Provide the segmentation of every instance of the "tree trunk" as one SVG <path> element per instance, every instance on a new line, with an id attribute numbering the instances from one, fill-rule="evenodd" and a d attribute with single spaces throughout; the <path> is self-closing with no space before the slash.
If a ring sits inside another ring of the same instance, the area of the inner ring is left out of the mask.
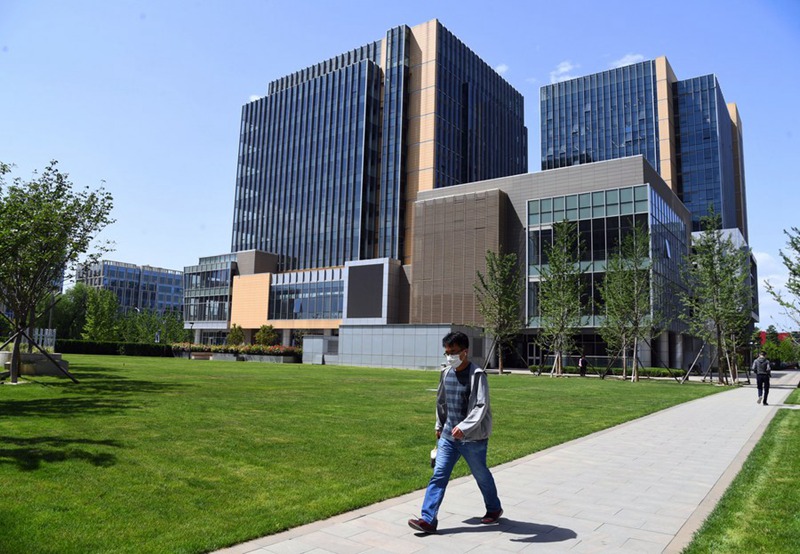
<path id="1" fill-rule="evenodd" d="M 718 370 L 718 384 L 724 384 L 724 374 L 722 366 L 722 355 L 721 357 L 722 341 L 721 332 L 718 325 L 716 330 L 717 338 L 717 345 L 718 350 L 717 359 L 719 367 Z"/>
<path id="2" fill-rule="evenodd" d="M 627 379 L 627 348 L 623 346 L 622 355 L 622 379 L 625 380 Z"/>
<path id="3" fill-rule="evenodd" d="M 631 375 L 631 382 L 636 382 L 639 380 L 638 367 L 638 337 L 634 339 L 633 348 L 632 370 Z"/>
<path id="4" fill-rule="evenodd" d="M 19 332 L 14 340 L 10 371 L 10 379 L 12 384 L 16 384 L 20 375 L 21 363 L 21 356 L 20 349 L 22 336 Z"/>
<path id="5" fill-rule="evenodd" d="M 504 373 L 503 368 L 504 368 L 503 361 L 503 353 L 502 348 L 498 343 L 498 361 L 499 359 L 498 366 L 499 374 L 503 374 Z"/>

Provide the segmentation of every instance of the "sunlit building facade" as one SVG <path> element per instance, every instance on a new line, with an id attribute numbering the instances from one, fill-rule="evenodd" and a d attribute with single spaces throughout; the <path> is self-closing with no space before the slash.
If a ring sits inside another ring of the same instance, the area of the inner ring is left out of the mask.
<path id="1" fill-rule="evenodd" d="M 342 266 L 348 261 L 390 257 L 409 263 L 412 257 L 410 208 L 419 191 L 527 172 L 527 131 L 524 125 L 523 96 L 440 23 L 435 20 L 413 27 L 401 26 L 388 30 L 384 38 L 269 83 L 267 95 L 243 106 L 231 251 L 258 249 L 278 255 L 278 272 Z"/>
<path id="2" fill-rule="evenodd" d="M 699 231 L 701 218 L 708 214 L 709 207 L 722 216 L 723 228 L 738 228 L 747 240 L 747 224 L 741 123 L 736 105 L 726 103 L 715 74 L 678 80 L 665 56 L 541 87 L 540 100 L 541 126 L 541 168 L 545 170 L 636 155 L 643 155 L 684 203 L 692 214 L 692 230 Z"/>
<path id="3" fill-rule="evenodd" d="M 163 313 L 169 311 L 181 311 L 183 304 L 183 275 L 181 271 L 108 260 L 102 260 L 88 266 L 81 268 L 76 276 L 76 282 L 80 282 L 94 288 L 110 290 L 117 296 L 120 309 L 123 313 L 133 310 L 147 310 Z"/>

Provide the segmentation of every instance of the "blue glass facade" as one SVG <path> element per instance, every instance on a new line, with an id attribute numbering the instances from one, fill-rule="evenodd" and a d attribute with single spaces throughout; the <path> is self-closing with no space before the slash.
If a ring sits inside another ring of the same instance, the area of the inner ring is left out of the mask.
<path id="1" fill-rule="evenodd" d="M 227 254 L 219 256 L 212 256 L 199 259 L 198 265 L 185 267 L 184 275 L 186 295 L 184 310 L 184 321 L 198 323 L 198 329 L 202 327 L 204 322 L 218 322 L 222 328 L 226 329 L 230 315 L 231 291 L 233 277 L 236 273 L 236 254 Z"/>
<path id="2" fill-rule="evenodd" d="M 700 231 L 700 218 L 708 214 L 709 207 L 722 216 L 723 228 L 737 228 L 736 201 L 736 188 L 734 176 L 734 156 L 731 121 L 725 100 L 714 74 L 676 82 L 675 95 L 678 133 L 677 138 L 677 158 L 679 162 L 678 194 L 693 216 L 693 231 Z"/>
<path id="3" fill-rule="evenodd" d="M 181 311 L 183 303 L 183 273 L 179 271 L 106 260 L 103 260 L 82 270 L 77 277 L 77 282 L 82 282 L 92 287 L 110 290 L 117 295 L 121 311 L 126 312 L 131 309 L 150 310 L 162 313 L 173 310 Z"/>
<path id="4" fill-rule="evenodd" d="M 738 227 L 746 235 L 746 216 L 743 212 L 744 200 L 743 175 L 734 173 L 736 153 L 741 150 L 739 133 L 735 132 L 725 100 L 715 76 L 710 75 L 677 81 L 665 59 L 666 75 L 657 75 L 657 60 L 652 60 L 541 87 L 541 166 L 544 170 L 641 154 L 661 174 L 692 213 L 694 231 L 699 230 L 699 222 L 711 206 L 722 215 L 724 229 Z M 673 168 L 661 167 L 674 162 Z M 669 136 L 660 135 L 668 128 Z M 666 96 L 659 98 L 659 89 Z"/>
<path id="5" fill-rule="evenodd" d="M 342 318 L 344 293 L 344 282 L 341 270 L 315 272 L 289 273 L 275 275 L 270 290 L 268 319 L 273 320 L 307 320 L 320 319 L 333 320 Z"/>
<path id="6" fill-rule="evenodd" d="M 386 257 L 401 260 L 406 253 L 406 205 L 408 201 L 407 176 L 420 156 L 411 161 L 407 132 L 409 120 L 419 116 L 419 95 L 410 90 L 412 73 L 424 69 L 412 66 L 412 51 L 418 47 L 413 28 L 402 26 L 387 31 L 385 38 L 272 82 L 265 97 L 243 106 L 231 251 L 258 249 L 279 255 L 278 271 L 341 266 L 348 261 Z M 527 147 L 522 96 L 446 29 L 436 22 L 435 71 L 436 108 L 433 188 L 527 172 Z"/>
<path id="7" fill-rule="evenodd" d="M 383 109 L 381 159 L 377 161 L 381 168 L 380 215 L 378 225 L 378 251 L 370 255 L 364 256 L 360 259 L 375 257 L 398 257 L 403 248 L 404 238 L 402 224 L 404 216 L 405 164 L 404 148 L 405 140 L 405 126 L 407 103 L 406 85 L 409 75 L 409 51 L 410 31 L 407 27 L 403 26 L 388 31 L 386 38 L 385 75 Z M 350 257 L 347 261 L 357 259 Z"/>
<path id="8" fill-rule="evenodd" d="M 380 111 L 381 70 L 370 59 L 362 59 L 316 76 L 309 70 L 309 78 L 290 86 L 274 86 L 275 92 L 243 107 L 232 247 L 234 251 L 257 249 L 280 254 L 280 270 L 341 265 L 345 260 L 363 258 L 374 251 L 376 213 L 379 178 L 380 143 L 376 118 Z"/>
<path id="9" fill-rule="evenodd" d="M 541 118 L 541 166 L 544 170 L 641 154 L 659 172 L 659 145 L 657 123 L 656 72 L 655 61 L 647 61 L 542 87 L 540 104 Z"/>
<path id="10" fill-rule="evenodd" d="M 566 220 L 575 222 L 583 247 L 578 257 L 584 272 L 582 276 L 583 326 L 595 327 L 600 325 L 603 311 L 599 289 L 605 274 L 605 265 L 610 253 L 614 252 L 623 238 L 639 225 L 649 229 L 651 242 L 650 254 L 653 288 L 653 308 L 667 321 L 667 330 L 678 332 L 682 330 L 672 298 L 677 291 L 683 289 L 680 271 L 680 264 L 688 249 L 686 224 L 661 196 L 648 184 L 532 200 L 528 201 L 528 280 L 527 309 L 528 327 L 539 328 L 537 299 L 542 265 L 547 265 L 544 245 L 553 243 L 552 223 Z"/>
<path id="11" fill-rule="evenodd" d="M 524 173 L 528 172 L 527 151 L 527 129 L 524 125 L 524 98 L 455 36 L 441 26 L 437 38 L 436 95 L 437 117 L 435 158 L 436 162 L 436 188 Z"/>

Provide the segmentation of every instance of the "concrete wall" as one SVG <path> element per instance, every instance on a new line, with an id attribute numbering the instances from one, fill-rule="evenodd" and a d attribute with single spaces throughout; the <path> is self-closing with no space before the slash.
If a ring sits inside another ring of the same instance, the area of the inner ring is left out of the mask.
<path id="1" fill-rule="evenodd" d="M 444 361 L 442 339 L 449 331 L 462 331 L 470 338 L 470 359 L 478 365 L 483 366 L 487 346 L 479 329 L 465 326 L 439 325 L 342 325 L 338 339 L 338 354 L 325 353 L 326 348 L 330 351 L 331 344 L 325 343 L 336 337 L 306 336 L 303 342 L 303 363 L 320 363 L 359 366 L 418 369 L 438 369 Z"/>

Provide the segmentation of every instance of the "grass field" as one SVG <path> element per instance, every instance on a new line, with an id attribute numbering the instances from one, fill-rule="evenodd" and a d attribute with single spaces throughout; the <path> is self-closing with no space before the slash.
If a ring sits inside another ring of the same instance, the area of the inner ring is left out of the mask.
<path id="1" fill-rule="evenodd" d="M 692 543 L 683 552 L 687 554 L 712 553 L 756 553 L 775 554 L 800 552 L 800 411 L 781 409 L 777 413 L 759 442 L 748 458 L 741 470 L 701 529 L 696 533 Z M 800 402 L 800 390 L 796 390 L 786 399 L 787 404 Z"/>
<path id="2" fill-rule="evenodd" d="M 58 378 L 36 378 L 36 383 L 0 387 L 0 553 L 204 552 L 282 530 L 424 487 L 431 473 L 427 457 L 433 445 L 434 401 L 438 372 L 318 366 L 198 361 L 194 360 L 72 355 L 67 357 L 80 385 Z M 717 387 L 661 381 L 632 383 L 609 379 L 555 379 L 525 375 L 490 376 L 495 431 L 489 448 L 492 466 L 682 402 L 719 391 Z M 455 471 L 462 476 L 467 470 L 461 462 Z"/>

